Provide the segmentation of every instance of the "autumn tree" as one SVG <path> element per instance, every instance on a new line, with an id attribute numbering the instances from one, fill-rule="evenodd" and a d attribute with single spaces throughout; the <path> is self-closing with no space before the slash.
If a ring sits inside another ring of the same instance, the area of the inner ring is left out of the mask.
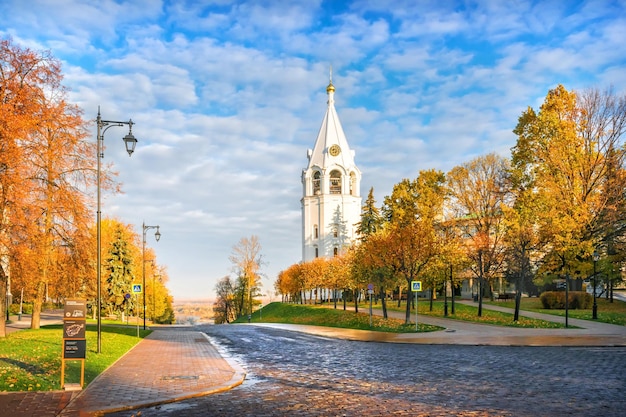
<path id="1" fill-rule="evenodd" d="M 17 233 L 26 222 L 22 219 L 20 205 L 27 192 L 23 179 L 27 175 L 24 171 L 26 165 L 22 163 L 24 151 L 20 146 L 20 142 L 35 124 L 36 105 L 39 101 L 46 78 L 51 71 L 48 65 L 54 63 L 48 55 L 37 54 L 27 49 L 22 49 L 14 45 L 11 40 L 3 39 L 0 43 L 0 288 L 0 305 L 6 305 L 5 296 L 9 290 L 8 283 L 13 272 L 12 267 Z M 5 337 L 5 324 L 7 319 L 3 310 L 0 322 L 0 336 Z"/>
<path id="2" fill-rule="evenodd" d="M 319 295 L 318 290 L 325 287 L 325 278 L 327 275 L 326 271 L 327 265 L 327 259 L 323 257 L 319 257 L 302 263 L 300 269 L 300 275 L 303 285 L 303 300 L 306 304 L 307 297 L 306 296 L 306 292 L 310 293 L 308 299 L 310 303 L 316 303 Z"/>
<path id="3" fill-rule="evenodd" d="M 437 237 L 439 252 L 430 266 L 431 273 L 439 276 L 443 278 L 444 289 L 447 297 L 448 283 L 450 288 L 452 303 L 452 314 L 455 314 L 455 290 L 461 283 L 460 279 L 455 279 L 455 275 L 467 269 L 470 263 L 465 249 L 461 230 L 457 227 L 456 218 L 445 218 L 436 224 Z M 447 315 L 447 302 L 444 306 L 444 314 Z"/>
<path id="4" fill-rule="evenodd" d="M 578 94 L 578 105 L 582 108 L 583 120 L 583 136 L 597 143 L 599 153 L 602 155 L 603 167 L 601 177 L 601 186 L 604 199 L 602 203 L 603 208 L 594 221 L 596 225 L 598 247 L 603 254 L 600 264 L 600 271 L 604 275 L 607 286 L 606 296 L 612 303 L 613 286 L 616 280 L 622 280 L 620 272 L 626 261 L 626 189 L 624 185 L 626 181 L 626 144 L 624 140 L 624 135 L 626 131 L 626 94 L 619 95 L 610 88 L 603 91 L 596 89 L 590 89 Z"/>
<path id="5" fill-rule="evenodd" d="M 297 263 L 292 265 L 285 270 L 281 271 L 278 276 L 274 286 L 277 292 L 282 295 L 284 301 L 300 301 L 302 304 L 303 281 L 301 275 L 301 264 Z"/>
<path id="6" fill-rule="evenodd" d="M 377 290 L 382 301 L 383 317 L 388 318 L 386 294 L 388 289 L 392 289 L 399 285 L 394 269 L 388 265 L 388 260 L 394 243 L 390 241 L 389 228 L 382 228 L 364 237 L 359 244 L 354 247 L 352 258 L 352 266 L 354 275 L 361 277 L 368 283 L 372 283 Z"/>
<path id="7" fill-rule="evenodd" d="M 146 258 L 150 260 L 148 272 L 146 275 L 146 293 L 148 297 L 147 302 L 147 316 L 152 318 L 153 322 L 161 324 L 172 323 L 174 318 L 172 315 L 173 310 L 171 305 L 172 301 L 172 296 L 170 295 L 166 285 L 169 280 L 166 268 L 157 264 L 155 255 L 152 249 L 146 249 Z"/>
<path id="8" fill-rule="evenodd" d="M 348 250 L 340 255 L 327 259 L 326 265 L 324 271 L 324 285 L 331 290 L 331 297 L 333 301 L 335 310 L 337 307 L 337 302 L 339 295 L 339 290 L 347 287 L 350 279 L 350 268 L 352 251 Z"/>
<path id="9" fill-rule="evenodd" d="M 542 199 L 532 189 L 519 182 L 519 173 L 515 170 L 511 171 L 511 190 L 514 200 L 512 206 L 502 205 L 502 212 L 504 220 L 503 224 L 505 229 L 504 240 L 506 247 L 506 257 L 507 269 L 506 273 L 515 284 L 516 291 L 514 321 L 519 320 L 522 291 L 529 290 L 528 286 L 532 285 L 533 271 L 533 261 L 539 258 L 542 250 L 547 243 L 537 231 L 540 213 L 545 209 Z"/>
<path id="10" fill-rule="evenodd" d="M 233 269 L 237 276 L 238 301 L 237 302 L 237 316 L 239 317 L 246 313 L 251 316 L 253 305 L 258 303 L 253 299 L 260 293 L 261 281 L 260 269 L 262 264 L 261 246 L 257 236 L 253 235 L 249 238 L 241 238 L 239 242 L 233 247 L 231 256 L 229 258 L 233 265 Z"/>
<path id="11" fill-rule="evenodd" d="M 226 276 L 219 280 L 215 287 L 216 300 L 213 306 L 214 318 L 215 324 L 221 324 L 228 323 L 235 320 L 237 318 L 236 314 L 235 299 L 235 285 L 229 276 Z"/>
<path id="12" fill-rule="evenodd" d="M 531 108 L 523 112 L 514 131 L 519 137 L 512 153 L 512 165 L 522 176 L 527 185 L 545 205 L 539 213 L 539 232 L 549 240 L 549 249 L 543 259 L 544 269 L 559 272 L 568 276 L 574 272 L 588 270 L 593 252 L 620 240 L 623 235 L 624 213 L 623 182 L 621 187 L 616 184 L 623 179 L 624 155 L 623 135 L 626 130 L 626 100 L 624 96 L 618 97 L 610 90 L 603 92 L 592 90 L 579 94 L 559 85 L 548 93 L 538 112 Z"/>
<path id="13" fill-rule="evenodd" d="M 73 229 L 85 225 L 84 193 L 92 164 L 85 157 L 91 146 L 85 143 L 85 124 L 77 107 L 69 105 L 66 101 L 67 94 L 61 83 L 60 63 L 48 53 L 38 53 L 14 46 L 9 40 L 2 40 L 0 44 L 0 131 L 2 145 L 0 163 L 4 171 L 2 187 L 4 191 L 12 193 L 10 211 L 4 205 L 3 224 L 10 222 L 14 231 L 11 235 L 12 247 L 16 249 L 11 256 L 33 256 L 36 268 L 18 278 L 24 286 L 35 289 L 34 310 L 30 327 L 38 329 L 44 292 L 49 282 L 58 272 L 54 267 L 59 258 L 58 254 L 59 248 L 65 245 Z M 20 259 L 22 265 L 29 262 L 25 259 Z"/>
<path id="14" fill-rule="evenodd" d="M 86 141 L 85 124 L 77 107 L 68 105 L 62 97 L 66 94 L 61 90 L 52 92 L 42 105 L 45 112 L 41 115 L 37 128 L 32 130 L 24 144 L 30 170 L 28 181 L 31 189 L 29 201 L 31 220 L 37 227 L 31 238 L 38 243 L 33 246 L 39 262 L 38 268 L 39 278 L 36 282 L 37 293 L 34 301 L 33 316 L 33 328 L 38 328 L 38 317 L 43 299 L 45 286 L 60 273 L 53 266 L 61 246 L 67 245 L 76 228 L 86 229 L 89 221 L 86 194 L 91 178 L 93 146 Z"/>
<path id="15" fill-rule="evenodd" d="M 385 198 L 383 209 L 384 216 L 387 220 L 389 253 L 387 264 L 393 275 L 398 275 L 404 277 L 408 289 L 412 281 L 419 279 L 429 263 L 433 261 L 440 250 L 436 236 L 436 226 L 437 220 L 442 214 L 445 195 L 445 176 L 442 172 L 435 170 L 420 171 L 417 178 L 413 181 L 406 179 L 395 185 L 391 195 Z M 405 322 L 410 323 L 410 303 L 407 302 Z M 431 289 L 435 284 L 431 282 Z"/>
<path id="16" fill-rule="evenodd" d="M 473 273 L 479 280 L 479 300 L 478 315 L 482 316 L 482 299 L 486 288 L 484 284 L 486 281 L 491 286 L 496 278 L 502 275 L 505 264 L 505 252 L 504 237 L 505 229 L 503 223 L 502 206 L 510 203 L 510 197 L 508 177 L 508 160 L 493 153 L 478 157 L 469 162 L 453 168 L 447 175 L 449 192 L 451 197 L 449 206 L 459 227 L 467 237 L 466 242 L 467 253 L 472 262 L 471 268 Z"/>

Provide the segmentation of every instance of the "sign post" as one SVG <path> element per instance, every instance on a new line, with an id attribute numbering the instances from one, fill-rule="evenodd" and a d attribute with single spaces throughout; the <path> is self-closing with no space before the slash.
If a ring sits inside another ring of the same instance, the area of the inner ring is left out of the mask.
<path id="1" fill-rule="evenodd" d="M 411 289 L 415 294 L 415 309 L 416 333 L 418 330 L 418 292 L 422 292 L 422 282 L 420 281 L 412 281 L 411 284 Z"/>
<path id="2" fill-rule="evenodd" d="M 124 296 L 125 300 L 125 306 L 126 322 L 127 326 L 129 322 L 129 309 L 128 307 L 130 303 L 130 301 L 129 301 L 131 297 L 130 293 L 126 293 Z"/>
<path id="3" fill-rule="evenodd" d="M 373 315 L 372 306 L 372 296 L 374 292 L 374 287 L 372 283 L 368 284 L 368 292 L 370 301 L 369 312 L 370 323 L 369 324 L 371 328 L 372 326 L 372 313 Z"/>
<path id="4" fill-rule="evenodd" d="M 82 388 L 84 384 L 85 363 L 86 353 L 86 300 L 78 299 L 67 299 L 64 307 L 63 326 L 63 344 L 61 378 L 61 388 L 65 388 L 65 362 L 69 360 L 81 360 L 81 366 L 80 387 Z"/>
<path id="5" fill-rule="evenodd" d="M 140 284 L 133 284 L 132 286 L 132 290 L 135 295 L 136 307 L 138 304 L 138 297 L 142 292 L 142 285 Z M 136 318 L 137 328 L 137 336 L 139 339 L 139 317 L 138 313 Z M 135 308 L 135 311 L 137 311 L 137 308 Z M 145 308 L 144 310 L 144 316 L 145 314 Z"/>

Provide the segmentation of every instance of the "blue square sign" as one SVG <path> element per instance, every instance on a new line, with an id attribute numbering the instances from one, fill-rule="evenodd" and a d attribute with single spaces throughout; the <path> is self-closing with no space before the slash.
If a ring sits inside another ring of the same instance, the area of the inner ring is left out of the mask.
<path id="1" fill-rule="evenodd" d="M 422 282 L 420 281 L 412 281 L 411 284 L 411 288 L 412 292 L 421 292 L 422 290 Z"/>

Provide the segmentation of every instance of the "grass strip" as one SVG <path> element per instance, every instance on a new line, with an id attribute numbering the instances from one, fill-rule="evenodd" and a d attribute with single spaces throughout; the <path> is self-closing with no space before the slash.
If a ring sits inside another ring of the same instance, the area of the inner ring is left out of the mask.
<path id="1" fill-rule="evenodd" d="M 380 316 L 373 315 L 371 328 L 369 313 L 346 311 L 340 308 L 334 309 L 323 306 L 303 305 L 274 302 L 252 313 L 251 322 L 262 322 L 296 324 L 311 325 L 376 331 L 396 333 L 415 333 L 415 324 L 405 324 L 403 320 L 392 318 L 385 319 Z M 441 327 L 418 323 L 418 332 L 427 332 L 443 330 Z M 242 323 L 247 322 L 247 317 L 243 316 L 235 322 Z"/>
<path id="2" fill-rule="evenodd" d="M 63 325 L 58 325 L 43 326 L 37 330 L 24 329 L 10 334 L 0 340 L 0 391 L 48 391 L 61 389 L 61 369 L 63 342 Z M 85 363 L 85 385 L 89 384 L 92 380 L 132 348 L 144 337 L 152 332 L 148 330 L 140 330 L 138 339 L 136 326 L 102 326 L 102 334 L 101 353 L 97 354 L 97 331 L 95 325 L 87 325 L 86 337 L 87 343 L 87 349 Z M 80 360 L 66 361 L 65 376 L 65 383 L 80 383 Z"/>
<path id="3" fill-rule="evenodd" d="M 596 299 L 598 310 L 598 317 L 597 321 L 610 324 L 621 325 L 626 325 L 626 302 L 615 300 L 611 302 L 603 297 Z M 549 314 L 561 317 L 565 316 L 565 309 L 545 309 L 542 304 L 540 299 L 536 297 L 530 298 L 522 298 L 521 303 L 521 309 L 527 311 Z M 568 314 L 570 318 L 586 320 L 592 320 L 592 309 L 569 309 Z M 507 301 L 485 301 L 486 304 L 495 305 L 515 309 L 515 300 L 509 300 Z"/>

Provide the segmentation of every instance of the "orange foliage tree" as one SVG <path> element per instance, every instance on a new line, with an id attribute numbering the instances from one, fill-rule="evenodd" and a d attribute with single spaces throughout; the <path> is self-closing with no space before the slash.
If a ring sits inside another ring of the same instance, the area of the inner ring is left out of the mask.
<path id="1" fill-rule="evenodd" d="M 0 40 L 0 285 L 0 304 L 4 306 L 9 282 L 13 288 L 23 290 L 25 299 L 33 301 L 32 329 L 39 328 L 43 302 L 52 300 L 61 301 L 68 297 L 95 298 L 95 262 L 95 240 L 89 207 L 93 205 L 93 191 L 95 184 L 96 145 L 88 140 L 88 123 L 83 119 L 81 109 L 67 102 L 67 91 L 63 86 L 60 62 L 48 52 L 38 52 L 18 47 L 8 40 Z M 118 191 L 118 185 L 112 180 L 114 173 L 105 168 L 101 181 L 102 189 Z M 0 336 L 5 334 L 4 320 L 0 320 Z M 132 244 L 137 246 L 137 237 Z"/>

